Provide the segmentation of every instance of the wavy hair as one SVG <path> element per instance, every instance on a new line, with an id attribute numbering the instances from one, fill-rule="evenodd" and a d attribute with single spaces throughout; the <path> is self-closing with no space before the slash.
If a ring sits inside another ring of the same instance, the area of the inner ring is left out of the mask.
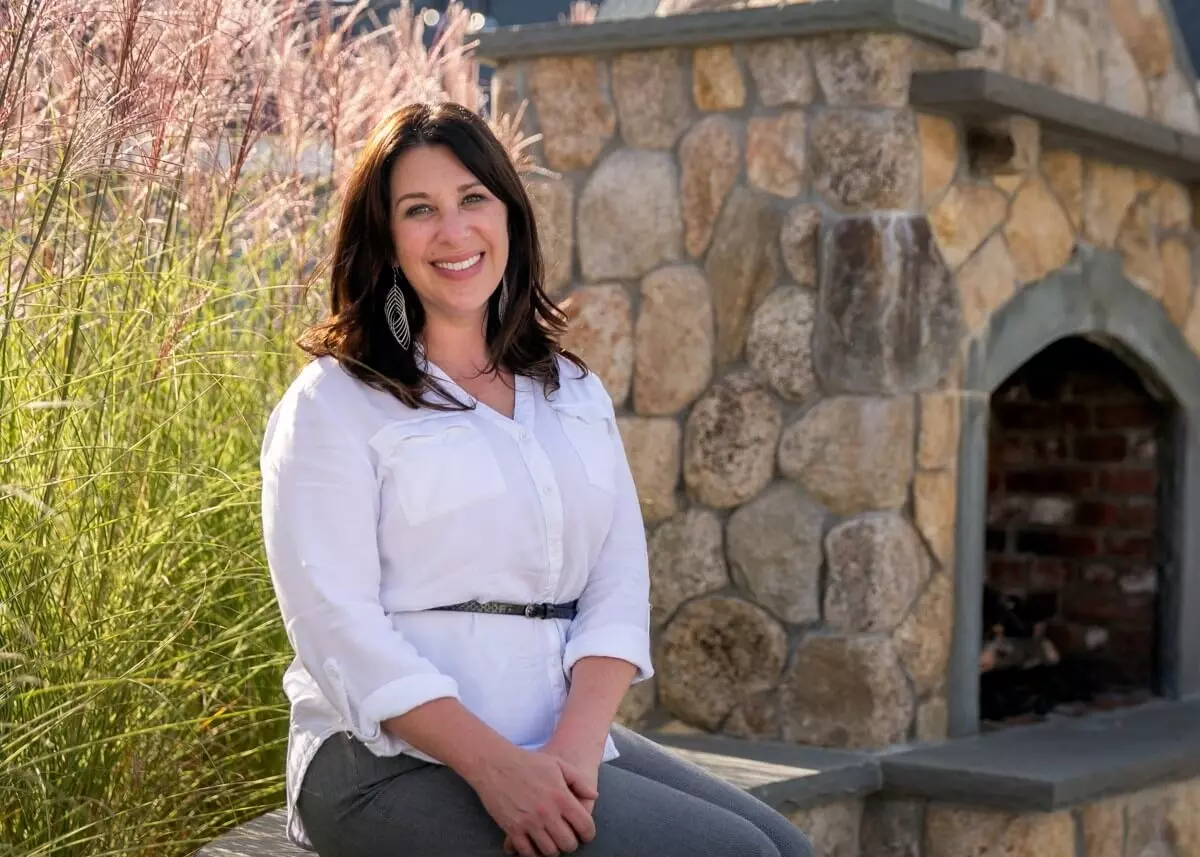
<path id="1" fill-rule="evenodd" d="M 330 259 L 330 316 L 305 330 L 295 344 L 313 357 L 332 356 L 349 372 L 373 388 L 389 392 L 412 408 L 467 409 L 423 369 L 415 348 L 426 320 L 419 297 L 400 271 L 413 347 L 402 349 L 386 323 L 384 304 L 393 280 L 393 251 L 389 220 L 390 172 L 399 155 L 417 146 L 445 146 L 507 209 L 509 252 L 505 273 L 510 297 L 500 323 L 496 309 L 500 289 L 489 302 L 485 332 L 490 369 L 501 368 L 542 381 L 548 393 L 559 387 L 558 353 L 587 373 L 584 361 L 559 345 L 568 319 L 543 290 L 543 262 L 532 206 L 511 158 L 486 123 L 472 111 L 452 102 L 408 104 L 386 116 L 372 131 L 346 182 Z M 429 400 L 431 391 L 442 401 Z"/>

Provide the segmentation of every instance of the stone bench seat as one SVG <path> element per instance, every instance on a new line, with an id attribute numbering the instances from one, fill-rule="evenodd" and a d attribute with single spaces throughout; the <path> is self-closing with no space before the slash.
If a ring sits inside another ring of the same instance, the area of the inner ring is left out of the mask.
<path id="1" fill-rule="evenodd" d="M 838 800 L 860 797 L 878 790 L 882 784 L 881 764 L 870 754 L 821 749 L 765 742 L 753 742 L 710 735 L 680 735 L 649 732 L 645 734 L 682 758 L 700 766 L 762 800 L 785 814 Z M 199 850 L 196 857 L 299 857 L 313 854 L 288 843 L 285 834 L 285 811 L 278 808 L 228 832 Z"/>

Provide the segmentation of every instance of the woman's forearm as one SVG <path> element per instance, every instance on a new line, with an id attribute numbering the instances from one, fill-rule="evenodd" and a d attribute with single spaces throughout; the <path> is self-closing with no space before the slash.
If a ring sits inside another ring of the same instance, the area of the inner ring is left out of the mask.
<path id="1" fill-rule="evenodd" d="M 622 700 L 629 687 L 637 669 L 634 665 L 621 659 L 591 656 L 582 658 L 573 665 L 571 684 L 564 710 L 551 742 L 572 747 L 599 762 L 614 718 Z"/>
<path id="2" fill-rule="evenodd" d="M 473 714 L 454 697 L 434 699 L 401 715 L 382 722 L 383 729 L 446 765 L 469 782 L 473 782 L 482 772 L 484 767 L 499 756 L 518 748 Z"/>

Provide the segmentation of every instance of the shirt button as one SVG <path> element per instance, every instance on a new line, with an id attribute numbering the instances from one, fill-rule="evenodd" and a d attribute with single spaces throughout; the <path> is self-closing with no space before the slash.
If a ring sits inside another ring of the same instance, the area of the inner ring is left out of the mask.
<path id="1" fill-rule="evenodd" d="M 543 488 L 543 493 L 548 496 L 554 495 L 554 488 L 550 485 L 545 485 Z"/>
<path id="2" fill-rule="evenodd" d="M 529 432 L 525 430 L 521 430 L 518 434 L 519 440 L 524 441 L 529 440 L 530 436 Z"/>

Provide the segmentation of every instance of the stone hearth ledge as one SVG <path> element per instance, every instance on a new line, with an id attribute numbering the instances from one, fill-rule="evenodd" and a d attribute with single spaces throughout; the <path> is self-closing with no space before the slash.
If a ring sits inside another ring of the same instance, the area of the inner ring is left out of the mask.
<path id="1" fill-rule="evenodd" d="M 700 734 L 644 733 L 676 754 L 716 774 L 786 814 L 882 792 L 894 797 L 920 798 L 966 806 L 1009 811 L 1048 812 L 1200 776 L 1200 698 L 1184 702 L 1162 701 L 1127 710 L 1022 727 L 889 754 L 835 750 Z M 238 827 L 199 849 L 196 857 L 304 857 L 311 854 L 286 843 L 284 810 L 276 809 Z"/>
<path id="2" fill-rule="evenodd" d="M 970 738 L 954 739 L 939 745 L 903 751 L 881 757 L 886 793 L 998 810 L 1046 812 L 1060 810 L 1159 785 L 1200 776 L 1200 698 L 1184 702 L 1161 701 L 1129 709 L 1008 729 Z"/>
<path id="3" fill-rule="evenodd" d="M 880 790 L 883 781 L 879 762 L 872 753 L 821 749 L 769 742 L 753 742 L 704 734 L 682 735 L 645 731 L 645 735 L 685 760 L 694 763 L 762 800 L 785 814 L 842 800 L 860 798 Z M 195 857 L 311 857 L 312 853 L 288 844 L 285 835 L 285 812 L 278 808 L 230 831 L 199 849 Z"/>
<path id="4" fill-rule="evenodd" d="M 605 53 L 772 38 L 869 31 L 902 33 L 950 48 L 964 50 L 978 46 L 981 37 L 979 25 L 959 13 L 941 9 L 924 0 L 840 0 L 765 8 L 600 20 L 588 25 L 542 24 L 507 27 L 479 34 L 478 56 L 485 61 L 492 62 L 551 55 Z"/>
<path id="5" fill-rule="evenodd" d="M 1044 148 L 1069 148 L 1089 156 L 1144 169 L 1184 181 L 1200 180 L 1200 137 L 1119 110 L 1071 96 L 1051 87 L 1032 83 L 1002 73 L 981 69 L 959 69 L 913 73 L 909 98 L 914 106 L 970 119 L 987 120 L 1021 114 L 1040 122 Z"/>

